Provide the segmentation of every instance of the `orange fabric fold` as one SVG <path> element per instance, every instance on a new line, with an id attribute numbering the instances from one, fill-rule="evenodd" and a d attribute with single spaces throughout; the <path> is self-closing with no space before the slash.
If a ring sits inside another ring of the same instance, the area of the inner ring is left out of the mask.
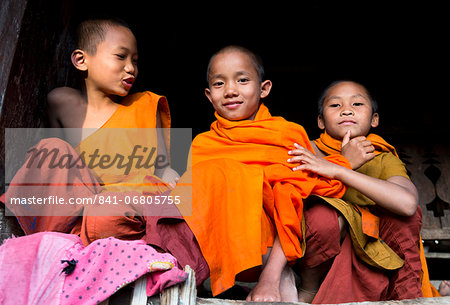
<path id="1" fill-rule="evenodd" d="M 341 150 L 342 140 L 338 140 L 333 138 L 329 135 L 325 132 L 320 135 L 319 139 L 314 140 L 314 142 L 320 150 L 329 155 L 340 154 Z M 421 243 L 419 249 L 422 266 L 422 292 L 424 297 L 431 297 L 440 296 L 440 295 L 436 288 L 430 283 L 428 270 L 423 247 Z M 366 235 L 373 236 L 379 236 L 379 219 L 365 208 L 359 207 L 359 211 L 362 213 L 363 231 Z M 379 136 L 371 133 L 366 138 L 370 141 L 375 148 L 374 153 L 377 155 L 384 152 L 390 152 L 397 157 L 399 157 L 394 147 Z"/>
<path id="2" fill-rule="evenodd" d="M 354 206 L 360 213 L 362 217 L 362 229 L 365 234 L 372 237 L 377 238 L 379 237 L 379 221 L 378 217 L 372 214 L 367 208 Z M 333 138 L 325 131 L 325 132 L 321 134 L 319 138 L 314 140 L 314 142 L 319 149 L 328 155 L 335 155 L 341 153 L 342 140 L 340 140 Z M 399 157 L 394 147 L 388 143 L 381 137 L 375 134 L 370 134 L 365 138 L 371 142 L 375 149 L 374 153 L 377 155 L 384 152 L 390 152 Z"/>
<path id="3" fill-rule="evenodd" d="M 422 265 L 422 272 L 421 279 L 422 285 L 421 289 L 423 294 L 423 297 L 437 297 L 441 296 L 441 295 L 437 289 L 431 284 L 429 277 L 429 273 L 428 268 L 426 263 L 426 259 L 422 242 L 420 242 L 420 258 Z"/>
<path id="4" fill-rule="evenodd" d="M 379 237 L 379 226 L 380 222 L 379 217 L 376 216 L 371 213 L 367 207 L 365 207 L 354 205 L 355 209 L 358 210 L 361 215 L 361 217 L 363 233 L 371 237 L 378 239 Z"/>
<path id="5" fill-rule="evenodd" d="M 298 143 L 309 150 L 314 151 L 303 127 L 279 117 L 272 117 L 266 106 L 262 104 L 254 120 L 230 121 L 216 114 L 217 120 L 212 123 L 210 131 L 198 135 L 192 142 L 190 164 L 193 173 L 192 216 L 184 217 L 197 238 L 203 254 L 210 267 L 213 294 L 216 295 L 233 286 L 236 274 L 250 268 L 261 265 L 261 255 L 265 254 L 272 241 L 275 228 L 280 239 L 283 250 L 290 263 L 303 256 L 304 248 L 302 227 L 303 207 L 303 200 L 311 194 L 315 194 L 331 197 L 342 197 L 346 189 L 340 181 L 321 177 L 313 173 L 300 171 L 292 171 L 293 165 L 287 163 L 289 150 L 295 149 L 294 143 Z M 349 168 L 348 160 L 340 156 L 333 156 L 330 161 Z"/>
<path id="6" fill-rule="evenodd" d="M 320 150 L 329 155 L 336 154 L 340 154 L 341 150 L 342 140 L 340 140 L 333 138 L 329 135 L 325 132 L 321 134 L 319 138 L 314 140 L 314 142 Z M 390 152 L 394 154 L 394 155 L 398 157 L 398 155 L 394 147 L 388 143 L 381 137 L 375 134 L 370 134 L 365 138 L 373 143 L 372 144 L 375 148 L 374 153 L 377 155 L 383 152 Z"/>
<path id="7" fill-rule="evenodd" d="M 90 168 L 101 182 L 105 191 L 125 191 L 134 190 L 140 192 L 149 191 L 149 187 L 157 193 L 162 193 L 168 189 L 163 183 L 154 183 L 155 179 L 159 180 L 154 174 L 158 143 L 156 131 L 157 123 L 156 117 L 158 112 L 163 130 L 164 140 L 168 152 L 170 145 L 169 131 L 170 125 L 170 113 L 167 101 L 165 97 L 146 91 L 147 92 L 136 93 L 126 97 L 113 114 L 101 127 L 82 141 L 76 148 L 77 152 L 84 153 L 85 157 L 96 154 L 100 156 L 99 160 L 105 158 L 109 162 L 91 162 L 100 165 Z M 152 176 L 154 179 L 147 179 L 146 176 Z M 115 157 L 117 162 L 112 162 Z"/>
<path id="8" fill-rule="evenodd" d="M 9 197 L 37 197 L 42 198 L 58 195 L 67 200 L 71 197 L 76 198 L 88 198 L 100 193 L 114 191 L 109 198 L 115 198 L 125 194 L 129 191 L 138 191 L 145 194 L 163 193 L 169 189 L 158 177 L 154 176 L 154 167 L 148 166 L 137 167 L 137 157 L 127 166 L 130 157 L 136 148 L 135 156 L 142 156 L 142 163 L 150 164 L 154 163 L 157 153 L 149 154 L 152 148 L 156 150 L 158 143 L 155 129 L 157 124 L 156 116 L 158 111 L 161 119 L 162 127 L 169 129 L 170 125 L 170 113 L 166 98 L 150 92 L 143 92 L 130 95 L 126 97 L 111 116 L 103 125 L 88 136 L 74 150 L 68 142 L 55 138 L 43 139 L 34 147 L 38 150 L 56 150 L 59 162 L 70 162 L 72 156 L 76 160 L 81 157 L 87 166 L 70 166 L 58 167 L 52 166 L 51 158 L 44 159 L 45 163 L 38 166 L 27 166 L 26 162 L 15 176 L 12 185 L 8 190 Z M 143 233 L 141 228 L 133 232 L 133 225 L 123 225 L 125 217 L 77 217 L 82 213 L 89 215 L 99 205 L 77 205 L 75 209 L 72 205 L 66 205 L 69 211 L 57 209 L 49 205 L 42 205 L 41 209 L 36 211 L 37 216 L 33 215 L 21 216 L 17 217 L 26 234 L 42 231 L 57 231 L 66 233 L 81 234 L 84 244 L 88 230 L 84 227 L 86 219 L 104 219 L 105 227 L 109 231 L 103 230 L 96 222 L 95 230 L 101 233 L 110 232 L 116 232 L 115 236 L 133 236 Z M 165 136 L 166 147 L 169 148 L 169 137 Z M 31 183 L 38 186 L 30 187 L 25 183 Z M 106 207 L 103 211 L 110 210 Z"/>

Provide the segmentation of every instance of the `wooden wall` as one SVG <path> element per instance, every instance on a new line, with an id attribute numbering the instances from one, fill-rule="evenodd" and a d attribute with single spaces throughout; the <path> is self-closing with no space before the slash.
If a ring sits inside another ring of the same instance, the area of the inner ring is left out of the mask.
<path id="1" fill-rule="evenodd" d="M 0 4 L 0 57 L 0 92 L 1 96 L 0 111 L 0 123 L 2 135 L 0 139 L 0 191 L 4 191 L 4 128 L 39 127 L 45 117 L 46 95 L 53 88 L 58 85 L 64 85 L 69 78 L 70 66 L 66 59 L 71 49 L 70 39 L 68 35 L 71 16 L 70 12 L 73 1 L 43 0 L 2 0 Z M 10 217 L 0 218 L 0 240 L 12 233 L 20 235 L 21 231 L 14 218 Z M 0 213 L 4 215 L 4 207 L 0 206 Z"/>

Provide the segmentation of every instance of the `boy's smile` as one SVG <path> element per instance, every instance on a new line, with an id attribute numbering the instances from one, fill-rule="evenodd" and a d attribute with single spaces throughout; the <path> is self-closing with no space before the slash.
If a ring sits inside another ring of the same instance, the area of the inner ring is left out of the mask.
<path id="1" fill-rule="evenodd" d="M 234 50 L 217 54 L 211 64 L 209 79 L 209 88 L 205 89 L 205 93 L 208 98 L 219 115 L 230 120 L 254 120 L 260 104 L 260 99 L 268 95 L 271 87 L 270 81 L 260 82 L 258 73 L 255 68 L 250 57 L 241 51 Z"/>
<path id="2" fill-rule="evenodd" d="M 342 139 L 347 131 L 351 129 L 351 137 L 362 136 L 366 136 L 369 132 L 371 127 L 377 127 L 379 119 L 378 113 L 372 113 L 372 105 L 369 97 L 364 87 L 352 82 L 342 82 L 329 89 L 329 91 L 323 102 L 323 114 L 318 117 L 318 125 L 320 129 L 325 129 L 330 136 L 337 139 Z"/>
<path id="3" fill-rule="evenodd" d="M 235 109 L 239 107 L 239 106 L 243 104 L 243 102 L 239 101 L 228 101 L 223 104 L 226 108 L 231 109 Z"/>

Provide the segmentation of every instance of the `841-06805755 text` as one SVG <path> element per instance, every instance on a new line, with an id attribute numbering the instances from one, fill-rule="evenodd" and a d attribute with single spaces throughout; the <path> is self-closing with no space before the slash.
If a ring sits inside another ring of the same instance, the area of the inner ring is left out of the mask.
<path id="1" fill-rule="evenodd" d="M 170 205 L 173 204 L 177 205 L 181 203 L 181 196 L 163 195 L 122 195 L 124 196 L 95 194 L 95 195 L 87 197 L 75 197 L 65 198 L 58 196 L 36 197 L 37 196 L 27 197 L 12 197 L 10 201 L 10 205 L 93 205 L 97 204 L 102 205 L 132 204 L 137 205 L 139 204 L 144 205 L 161 205 L 166 204 Z"/>

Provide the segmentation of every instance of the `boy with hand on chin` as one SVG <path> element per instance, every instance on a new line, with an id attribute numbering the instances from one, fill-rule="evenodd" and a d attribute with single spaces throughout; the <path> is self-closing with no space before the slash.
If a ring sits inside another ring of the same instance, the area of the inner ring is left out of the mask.
<path id="1" fill-rule="evenodd" d="M 196 237 L 205 258 L 210 268 L 212 292 L 217 295 L 232 287 L 236 279 L 259 281 L 246 299 L 250 301 L 298 301 L 294 277 L 290 266 L 304 254 L 304 232 L 302 227 L 303 199 L 312 194 L 339 197 L 346 191 L 338 181 L 301 171 L 293 172 L 285 157 L 288 151 L 295 147 L 291 144 L 295 139 L 302 138 L 300 144 L 313 151 L 305 130 L 299 125 L 271 115 L 261 99 L 267 97 L 272 87 L 271 81 L 262 79 L 264 70 L 260 59 L 252 52 L 240 46 L 228 46 L 215 53 L 210 60 L 207 73 L 209 87 L 205 89 L 205 93 L 215 110 L 216 121 L 212 122 L 210 131 L 198 135 L 193 141 L 191 149 L 192 158 L 188 167 L 192 167 L 192 215 L 184 217 Z M 331 156 L 329 160 L 345 166 L 350 166 L 341 156 Z"/>
<path id="2" fill-rule="evenodd" d="M 395 149 L 380 137 L 369 131 L 378 126 L 379 116 L 376 103 L 363 85 L 350 81 L 338 81 L 330 85 L 319 100 L 318 127 L 324 131 L 319 138 L 312 142 L 316 155 L 297 145 L 295 150 L 288 152 L 292 157 L 287 161 L 291 163 L 301 163 L 294 170 L 305 170 L 343 181 L 349 188 L 342 199 L 355 205 L 365 205 L 365 208 L 357 208 L 363 216 L 363 231 L 365 223 L 366 208 L 379 217 L 379 228 L 371 228 L 375 233 L 370 236 L 378 237 L 405 261 L 404 266 L 389 273 L 389 282 L 385 291 L 381 281 L 376 284 L 381 292 L 371 295 L 370 289 L 355 289 L 356 284 L 347 282 L 353 289 L 345 289 L 346 282 L 334 286 L 326 282 L 327 278 L 339 273 L 339 266 L 333 265 L 321 288 L 315 298 L 314 295 L 320 287 L 320 278 L 329 271 L 303 267 L 300 273 L 303 285 L 309 287 L 299 294 L 300 300 L 312 302 L 313 297 L 315 303 L 357 301 L 388 299 L 403 299 L 432 296 L 435 290 L 430 286 L 425 261 L 420 256 L 419 251 L 420 245 L 421 211 L 418 207 L 418 194 L 416 188 L 407 175 L 404 165 L 397 156 Z M 340 154 L 347 158 L 353 170 L 336 165 L 326 161 L 321 157 Z M 311 277 L 301 276 L 312 273 L 316 275 Z M 422 270 L 426 271 L 422 278 Z M 364 282 L 361 287 L 369 284 Z M 308 295 L 308 291 L 315 293 Z M 353 295 L 348 291 L 353 291 Z"/>

